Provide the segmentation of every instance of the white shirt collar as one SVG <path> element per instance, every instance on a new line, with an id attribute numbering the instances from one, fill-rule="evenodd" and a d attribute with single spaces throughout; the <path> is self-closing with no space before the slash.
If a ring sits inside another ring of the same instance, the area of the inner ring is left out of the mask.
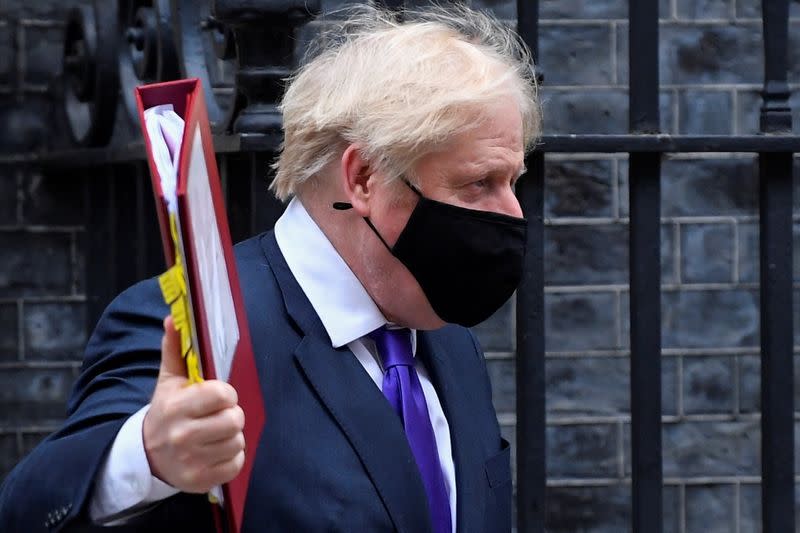
<path id="1" fill-rule="evenodd" d="M 275 238 L 289 268 L 319 317 L 331 340 L 334 349 L 359 339 L 388 322 L 360 282 L 297 198 L 293 198 L 275 225 Z"/>

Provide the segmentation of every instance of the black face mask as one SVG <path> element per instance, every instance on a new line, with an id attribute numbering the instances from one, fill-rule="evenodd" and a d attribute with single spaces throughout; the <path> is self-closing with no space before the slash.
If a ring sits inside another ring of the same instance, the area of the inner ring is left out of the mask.
<path id="1" fill-rule="evenodd" d="M 411 273 L 419 284 L 437 315 L 446 322 L 471 327 L 487 319 L 509 299 L 521 280 L 527 240 L 527 220 L 492 212 L 469 209 L 428 199 L 406 181 L 406 183 L 420 198 L 394 246 L 389 246 L 368 218 L 364 219 L 387 248 Z M 352 208 L 350 204 L 338 202 L 332 206 L 340 210 Z"/>

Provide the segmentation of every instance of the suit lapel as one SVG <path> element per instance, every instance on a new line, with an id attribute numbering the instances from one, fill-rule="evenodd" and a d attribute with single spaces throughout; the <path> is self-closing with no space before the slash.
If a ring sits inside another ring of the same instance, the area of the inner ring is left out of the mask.
<path id="1" fill-rule="evenodd" d="M 459 384 L 446 352 L 430 333 L 422 332 L 418 335 L 417 356 L 421 358 L 428 369 L 435 388 L 439 396 L 450 429 L 453 457 L 456 475 L 457 508 L 456 515 L 457 529 L 458 533 L 479 532 L 483 526 L 483 486 L 485 482 L 482 459 L 483 455 L 479 446 L 479 440 L 476 436 L 480 430 L 468 408 L 467 392 Z"/>
<path id="2" fill-rule="evenodd" d="M 269 233 L 262 241 L 262 246 L 282 291 L 286 308 L 303 338 L 295 350 L 295 358 L 318 398 L 336 422 L 357 454 L 374 485 L 397 531 L 403 533 L 423 533 L 430 532 L 427 504 L 424 488 L 400 421 L 380 391 L 347 348 L 334 349 L 320 320 L 284 260 L 273 234 Z"/>

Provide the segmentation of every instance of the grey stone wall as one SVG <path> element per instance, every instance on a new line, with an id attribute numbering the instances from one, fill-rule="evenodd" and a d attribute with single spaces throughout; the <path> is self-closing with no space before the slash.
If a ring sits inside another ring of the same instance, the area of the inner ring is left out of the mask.
<path id="1" fill-rule="evenodd" d="M 83 183 L 47 177 L 32 163 L 32 154 L 47 142 L 54 124 L 51 85 L 60 68 L 63 15 L 70 3 L 51 1 L 1 0 L 0 5 L 0 478 L 63 418 L 65 401 L 77 373 L 86 336 L 84 314 L 83 258 L 80 244 L 83 233 Z"/>
<path id="2" fill-rule="evenodd" d="M 748 532 L 760 530 L 759 341 L 758 289 L 757 176 L 753 157 L 740 154 L 668 156 L 663 165 L 662 246 L 664 514 L 667 532 Z M 615 532 L 627 530 L 630 516 L 630 431 L 627 258 L 627 161 L 623 155 L 548 155 L 546 185 L 546 338 L 548 529 L 553 532 Z M 84 185 L 42 174 L 31 161 L 30 154 L 46 141 L 52 124 L 51 81 L 58 72 L 64 2 L 4 0 L 0 11 L 0 225 L 0 477 L 63 416 L 63 405 L 76 374 L 87 333 L 83 327 L 85 293 L 82 214 Z M 662 0 L 661 5 L 661 111 L 663 132 L 738 134 L 756 132 L 763 66 L 758 0 Z M 541 0 L 541 62 L 545 124 L 548 133 L 622 133 L 627 131 L 627 0 Z M 514 301 L 477 329 L 487 354 L 497 408 L 505 435 L 514 442 Z M 791 36 L 794 131 L 800 132 L 800 1 L 792 1 Z M 515 1 L 472 0 L 474 5 L 489 8 L 511 22 L 516 16 Z M 795 337 L 800 339 L 800 312 L 795 312 Z M 340 0 L 327 0 L 326 7 L 341 5 Z M 800 189 L 795 196 L 800 215 Z"/>
<path id="3" fill-rule="evenodd" d="M 760 532 L 759 321 L 758 284 L 758 185 L 755 158 L 744 154 L 681 154 L 665 158 L 662 177 L 662 338 L 664 502 L 665 532 Z M 630 450 L 627 157 L 588 154 L 547 156 L 545 237 L 548 530 L 554 532 L 614 532 L 627 530 L 630 517 Z M 747 134 L 757 132 L 763 69 L 760 3 L 756 1 L 662 0 L 660 25 L 661 131 L 679 134 Z M 628 26 L 626 1 L 542 0 L 539 62 L 545 78 L 543 93 L 545 129 L 550 133 L 627 133 Z M 514 355 L 512 342 L 502 333 L 512 330 L 513 318 L 510 306 L 482 329 L 494 382 L 496 404 L 508 436 L 514 436 Z M 795 133 L 800 129 L 800 2 L 792 2 L 790 36 L 792 99 Z M 513 20 L 513 2 L 485 2 Z M 795 383 L 800 383 L 800 361 L 795 361 Z M 800 389 L 793 402 L 800 407 Z M 795 339 L 800 339 L 796 314 Z M 795 260 L 795 280 L 800 262 Z"/>

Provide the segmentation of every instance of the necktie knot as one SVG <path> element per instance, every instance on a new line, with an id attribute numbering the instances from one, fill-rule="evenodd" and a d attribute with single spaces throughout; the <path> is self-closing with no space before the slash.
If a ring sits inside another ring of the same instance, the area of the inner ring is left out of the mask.
<path id="1" fill-rule="evenodd" d="M 375 343 L 383 364 L 384 371 L 396 366 L 414 366 L 414 362 L 411 345 L 411 333 L 409 329 L 403 328 L 389 329 L 384 325 L 369 334 Z"/>

